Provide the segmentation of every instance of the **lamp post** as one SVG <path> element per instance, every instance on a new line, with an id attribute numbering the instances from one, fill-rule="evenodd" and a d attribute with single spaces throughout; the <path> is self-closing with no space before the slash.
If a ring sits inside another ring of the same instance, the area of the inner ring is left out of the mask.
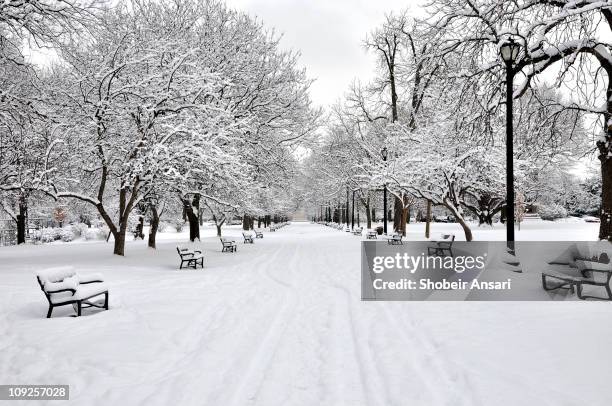
<path id="1" fill-rule="evenodd" d="M 511 38 L 500 46 L 500 55 L 506 67 L 506 162 L 507 166 L 506 175 L 506 211 L 507 245 L 510 252 L 514 255 L 514 243 L 515 239 L 514 230 L 514 181 L 513 158 L 513 89 L 514 69 L 513 65 L 517 58 L 520 50 L 520 45 Z"/>
<path id="2" fill-rule="evenodd" d="M 387 233 L 387 188 L 386 183 L 385 181 L 383 192 L 383 203 L 384 207 L 383 216 L 383 229 L 385 236 Z M 386 147 L 382 147 L 381 154 L 384 162 L 386 163 L 388 155 L 388 151 Z"/>

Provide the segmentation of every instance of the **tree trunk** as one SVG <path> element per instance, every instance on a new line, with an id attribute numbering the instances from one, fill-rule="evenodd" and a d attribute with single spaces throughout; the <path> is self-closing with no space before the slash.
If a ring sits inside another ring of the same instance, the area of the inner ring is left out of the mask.
<path id="1" fill-rule="evenodd" d="M 602 203 L 600 217 L 600 222 L 599 239 L 604 240 L 612 241 L 612 158 L 601 154 L 600 156 L 602 172 Z M 612 136 L 608 134 L 608 145 L 610 145 Z M 610 154 L 609 150 L 606 154 Z"/>
<path id="2" fill-rule="evenodd" d="M 366 216 L 367 229 L 371 229 L 372 225 L 372 217 L 374 214 L 374 208 L 370 209 L 370 198 L 368 198 L 365 205 L 364 204 L 365 208 Z"/>
<path id="3" fill-rule="evenodd" d="M 408 221 L 409 208 L 407 207 L 403 209 L 402 208 L 402 213 L 400 227 L 400 233 L 404 236 L 406 236 L 406 225 Z"/>
<path id="4" fill-rule="evenodd" d="M 17 244 L 24 244 L 26 241 L 26 235 L 27 201 L 25 197 L 21 194 L 19 197 L 18 202 L 17 227 Z"/>
<path id="5" fill-rule="evenodd" d="M 371 221 L 376 222 L 376 211 L 374 207 L 372 207 L 371 212 Z"/>
<path id="6" fill-rule="evenodd" d="M 353 191 L 352 198 L 351 224 L 351 229 L 354 229 L 355 221 L 355 191 Z"/>
<path id="7" fill-rule="evenodd" d="M 431 211 L 431 201 L 429 200 L 427 200 L 426 219 L 425 236 L 426 238 L 430 238 L 430 231 Z"/>
<path id="8" fill-rule="evenodd" d="M 155 206 L 151 206 L 150 211 L 151 209 L 151 213 L 150 228 L 148 238 L 148 247 L 155 249 L 156 247 L 156 235 L 158 230 L 160 218 L 159 219 L 159 214 Z"/>
<path id="9" fill-rule="evenodd" d="M 144 240 L 144 216 L 140 215 L 139 215 L 138 219 L 138 223 L 136 227 L 135 234 L 135 239 L 138 238 Z"/>
<path id="10" fill-rule="evenodd" d="M 401 199 L 394 195 L 393 221 L 393 230 L 397 233 L 401 233 L 402 231 L 403 208 L 402 202 Z"/>
<path id="11" fill-rule="evenodd" d="M 114 241 L 114 249 L 113 253 L 116 255 L 124 256 L 125 246 L 125 240 L 127 228 L 127 225 L 121 224 L 119 232 L 115 233 L 113 233 Z"/>
<path id="12" fill-rule="evenodd" d="M 466 239 L 466 241 L 472 241 L 473 239 L 472 233 L 471 230 L 465 221 L 462 216 L 456 216 L 457 221 L 458 221 L 463 229 Z"/>
<path id="13" fill-rule="evenodd" d="M 198 220 L 199 206 L 199 201 L 200 197 L 197 193 L 190 202 L 189 198 L 183 199 L 183 204 L 184 212 L 186 216 L 189 223 L 189 237 L 191 242 L 195 241 L 196 239 L 200 240 L 199 219 Z"/>
<path id="14" fill-rule="evenodd" d="M 217 237 L 221 237 L 222 236 L 221 232 L 222 226 L 222 224 L 216 224 L 217 233 Z"/>
<path id="15" fill-rule="evenodd" d="M 242 225 L 243 230 L 247 231 L 250 229 L 251 221 L 250 216 L 249 216 L 245 214 L 244 216 L 243 214 Z"/>

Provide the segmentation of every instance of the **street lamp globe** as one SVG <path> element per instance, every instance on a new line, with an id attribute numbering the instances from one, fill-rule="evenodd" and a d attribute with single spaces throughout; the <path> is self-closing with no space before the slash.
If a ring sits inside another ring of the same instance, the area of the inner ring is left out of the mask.
<path id="1" fill-rule="evenodd" d="M 513 38 L 510 38 L 504 42 L 500 47 L 500 55 L 503 61 L 508 64 L 514 62 L 518 57 L 520 49 L 520 44 L 516 42 Z"/>

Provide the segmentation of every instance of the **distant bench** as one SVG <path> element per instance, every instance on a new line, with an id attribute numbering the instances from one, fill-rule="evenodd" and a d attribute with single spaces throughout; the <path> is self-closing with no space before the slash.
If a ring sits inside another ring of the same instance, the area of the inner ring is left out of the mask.
<path id="1" fill-rule="evenodd" d="M 197 266 L 200 265 L 203 269 L 203 264 L 204 256 L 200 250 L 192 250 L 188 248 L 177 246 L 177 251 L 181 261 L 180 268 L 181 270 L 185 264 L 187 268 L 197 269 Z"/>
<path id="2" fill-rule="evenodd" d="M 233 240 L 229 240 L 221 236 L 220 240 L 222 244 L 222 252 L 236 252 L 237 250 L 237 245 L 235 241 Z"/>
<path id="3" fill-rule="evenodd" d="M 455 234 L 441 234 L 440 238 L 431 240 L 435 245 L 428 247 L 428 255 L 445 256 L 446 251 L 452 257 L 453 255 L 452 250 L 452 246 L 455 239 Z"/>
<path id="4" fill-rule="evenodd" d="M 387 243 L 390 245 L 403 245 L 402 236 L 403 238 L 402 234 L 398 233 L 395 233 L 387 237 Z"/>
<path id="5" fill-rule="evenodd" d="M 244 239 L 243 243 L 248 243 L 252 244 L 254 243 L 254 239 L 252 234 L 244 232 L 242 232 L 243 237 Z"/>

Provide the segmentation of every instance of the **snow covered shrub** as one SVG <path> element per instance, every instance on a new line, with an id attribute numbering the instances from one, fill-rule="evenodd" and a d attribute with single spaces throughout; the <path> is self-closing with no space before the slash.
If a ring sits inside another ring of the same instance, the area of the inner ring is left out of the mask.
<path id="1" fill-rule="evenodd" d="M 34 230 L 30 232 L 30 239 L 35 242 L 40 242 L 41 234 L 40 230 Z"/>
<path id="2" fill-rule="evenodd" d="M 59 227 L 55 227 L 57 228 L 53 228 L 54 238 L 54 242 L 55 240 L 59 240 L 62 238 L 63 228 Z"/>
<path id="3" fill-rule="evenodd" d="M 60 237 L 63 242 L 69 242 L 74 240 L 75 236 L 72 227 L 67 227 L 63 228 L 60 228 Z"/>
<path id="4" fill-rule="evenodd" d="M 163 221 L 162 220 L 159 224 L 158 229 L 159 232 L 164 232 L 168 231 L 169 225 L 167 222 Z"/>
<path id="5" fill-rule="evenodd" d="M 566 218 L 568 214 L 566 209 L 558 204 L 552 203 L 553 204 L 544 205 L 540 206 L 538 212 L 540 216 L 543 220 L 548 220 L 550 221 L 562 218 Z"/>
<path id="6" fill-rule="evenodd" d="M 180 219 L 181 220 L 176 220 L 174 225 L 176 229 L 176 231 L 180 233 L 181 232 L 183 228 L 185 223 L 184 220 Z"/>
<path id="7" fill-rule="evenodd" d="M 56 236 L 57 234 L 54 228 L 50 227 L 46 227 L 39 230 L 38 239 L 39 241 L 43 243 L 47 243 L 52 242 L 56 240 Z"/>
<path id="8" fill-rule="evenodd" d="M 86 224 L 82 223 L 72 224 L 71 228 L 75 238 L 77 237 L 84 236 L 84 235 L 89 228 Z"/>
<path id="9" fill-rule="evenodd" d="M 107 235 L 107 229 L 101 228 L 88 228 L 85 233 L 84 236 L 86 240 L 101 240 L 106 239 Z"/>

